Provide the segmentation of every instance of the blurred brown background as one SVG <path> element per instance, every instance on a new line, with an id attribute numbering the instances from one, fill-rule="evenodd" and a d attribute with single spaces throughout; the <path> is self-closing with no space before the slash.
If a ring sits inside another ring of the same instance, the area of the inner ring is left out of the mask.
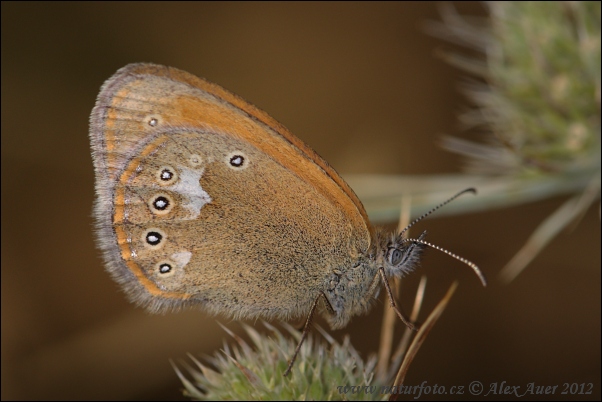
<path id="1" fill-rule="evenodd" d="M 433 174 L 458 172 L 462 160 L 438 148 L 435 143 L 442 132 L 466 137 L 458 128 L 456 114 L 467 104 L 456 89 L 462 74 L 434 56 L 434 50 L 453 48 L 423 33 L 422 23 L 440 18 L 434 3 L 108 3 L 2 3 L 2 177 L 2 372 L 1 399 L 181 399 L 181 386 L 167 359 L 185 358 L 187 352 L 213 354 L 227 337 L 214 318 L 199 310 L 154 317 L 131 305 L 103 269 L 92 233 L 93 172 L 88 141 L 88 117 L 102 82 L 122 66 L 132 62 L 154 62 L 173 66 L 212 80 L 269 112 L 317 151 L 341 173 Z M 405 280 L 401 300 L 407 311 L 421 273 L 429 276 L 425 311 L 432 309 L 455 278 L 461 281 L 458 291 L 413 363 L 405 383 L 452 386 L 506 381 L 509 385 L 555 385 L 594 382 L 593 395 L 532 396 L 528 398 L 600 399 L 600 227 L 598 205 L 592 208 L 572 233 L 563 232 L 512 285 L 502 286 L 495 281 L 496 274 L 524 242 L 535 227 L 564 201 L 560 198 L 513 208 L 457 217 L 428 219 L 420 228 L 428 228 L 430 240 L 478 263 L 492 282 L 485 290 L 466 267 L 432 250 L 424 260 L 422 270 Z M 383 299 L 368 316 L 357 317 L 346 330 L 332 332 L 339 340 L 347 332 L 365 357 L 378 348 Z M 481 4 L 465 3 L 456 5 L 463 14 L 483 15 Z M 241 326 L 222 317 L 218 320 L 241 334 Z M 489 394 L 490 399 L 507 399 Z"/>

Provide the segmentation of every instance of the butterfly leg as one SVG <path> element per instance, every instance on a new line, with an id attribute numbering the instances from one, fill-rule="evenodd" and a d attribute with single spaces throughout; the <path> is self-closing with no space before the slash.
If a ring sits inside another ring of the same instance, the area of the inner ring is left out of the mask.
<path id="1" fill-rule="evenodd" d="M 325 297 L 321 292 L 314 302 L 312 306 L 304 327 L 301 338 L 292 357 L 286 370 L 284 373 L 284 376 L 288 376 L 296 359 L 301 347 L 309 333 L 312 321 L 318 306 L 321 297 Z"/>
<path id="2" fill-rule="evenodd" d="M 383 267 L 379 268 L 379 273 L 384 283 L 390 303 L 390 305 L 394 310 L 398 316 L 405 325 L 412 330 L 417 331 L 418 329 L 409 319 L 405 317 L 403 313 L 400 311 L 395 302 L 394 297 L 387 278 Z"/>

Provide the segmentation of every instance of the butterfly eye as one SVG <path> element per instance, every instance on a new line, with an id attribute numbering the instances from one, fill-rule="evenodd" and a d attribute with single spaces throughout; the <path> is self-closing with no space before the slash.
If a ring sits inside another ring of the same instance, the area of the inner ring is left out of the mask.
<path id="1" fill-rule="evenodd" d="M 388 254 L 388 261 L 390 265 L 396 266 L 402 261 L 403 255 L 402 251 L 396 248 L 390 248 Z"/>

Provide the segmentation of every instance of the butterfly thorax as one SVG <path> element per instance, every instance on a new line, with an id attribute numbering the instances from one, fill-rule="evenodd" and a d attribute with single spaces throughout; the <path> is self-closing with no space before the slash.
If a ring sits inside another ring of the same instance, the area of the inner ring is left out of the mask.
<path id="1" fill-rule="evenodd" d="M 342 328 L 347 325 L 353 316 L 364 314 L 368 311 L 378 296 L 383 283 L 378 271 L 382 268 L 387 277 L 400 277 L 416 268 L 425 246 L 414 242 L 404 240 L 402 236 L 396 232 L 389 233 L 384 228 L 377 228 L 374 233 L 372 244 L 368 252 L 359 258 L 352 268 L 344 271 L 334 271 L 324 293 L 333 311 L 325 315 L 332 329 Z"/>

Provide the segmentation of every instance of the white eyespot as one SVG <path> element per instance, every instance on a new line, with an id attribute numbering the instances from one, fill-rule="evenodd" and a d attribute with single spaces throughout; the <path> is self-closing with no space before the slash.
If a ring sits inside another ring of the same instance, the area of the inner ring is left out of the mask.
<path id="1" fill-rule="evenodd" d="M 163 245 L 167 239 L 167 235 L 161 230 L 157 228 L 152 228 L 145 231 L 142 236 L 142 240 L 145 246 L 146 247 L 152 249 L 160 249 Z"/>
<path id="2" fill-rule="evenodd" d="M 160 124 L 161 120 L 159 116 L 155 115 L 150 115 L 145 118 L 145 120 L 150 127 L 156 127 Z"/>
<path id="3" fill-rule="evenodd" d="M 166 278 L 174 275 L 175 271 L 175 266 L 172 262 L 167 260 L 168 261 L 162 261 L 156 264 L 155 266 L 155 270 L 158 276 L 162 278 Z"/>
<path id="4" fill-rule="evenodd" d="M 178 178 L 178 173 L 173 167 L 169 166 L 162 166 L 157 170 L 156 175 L 157 182 L 162 186 L 167 186 L 172 185 L 177 182 Z"/>
<path id="5" fill-rule="evenodd" d="M 202 164 L 203 160 L 201 156 L 197 154 L 194 154 L 190 156 L 188 160 L 190 165 L 193 167 L 197 167 Z"/>
<path id="6" fill-rule="evenodd" d="M 152 213 L 159 215 L 165 215 L 169 213 L 173 208 L 175 204 L 173 198 L 169 194 L 165 193 L 157 193 L 150 198 L 148 202 L 149 207 Z"/>
<path id="7" fill-rule="evenodd" d="M 226 162 L 229 167 L 235 170 L 240 170 L 244 169 L 248 167 L 250 163 L 250 161 L 246 154 L 240 151 L 236 151 L 229 153 L 226 157 Z"/>

